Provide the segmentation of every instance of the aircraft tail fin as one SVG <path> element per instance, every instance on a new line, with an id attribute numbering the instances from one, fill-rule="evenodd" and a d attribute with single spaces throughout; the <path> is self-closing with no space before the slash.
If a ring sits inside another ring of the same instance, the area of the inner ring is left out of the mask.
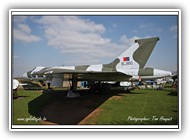
<path id="1" fill-rule="evenodd" d="M 122 53 L 117 59 L 119 59 L 119 62 L 122 67 L 124 66 L 126 67 L 127 65 L 127 69 L 136 68 L 144 68 L 145 65 L 156 44 L 159 39 L 158 37 L 152 37 L 154 38 L 137 39 L 134 44 Z"/>
<path id="2" fill-rule="evenodd" d="M 141 69 L 142 68 L 145 66 L 145 65 L 150 56 L 150 55 L 152 52 L 156 44 L 159 39 L 158 37 L 153 37 L 155 38 L 141 39 L 134 41 L 139 44 L 140 47 L 134 52 L 133 57 L 135 61 L 139 63 Z"/>
<path id="3" fill-rule="evenodd" d="M 130 47 L 126 50 L 118 57 L 112 62 L 108 64 L 103 64 L 102 72 L 103 71 L 118 71 L 118 69 L 123 70 L 136 69 L 140 68 L 144 68 L 145 65 L 156 44 L 159 39 L 158 37 L 152 37 L 154 38 L 139 39 L 135 40 L 135 43 Z"/>

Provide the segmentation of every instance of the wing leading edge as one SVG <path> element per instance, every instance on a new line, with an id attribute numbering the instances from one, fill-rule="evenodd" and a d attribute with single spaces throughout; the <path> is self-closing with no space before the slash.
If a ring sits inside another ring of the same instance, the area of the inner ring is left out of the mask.
<path id="1" fill-rule="evenodd" d="M 36 77 L 34 76 L 36 75 L 40 76 L 39 75 L 47 77 L 59 77 L 64 79 L 65 80 L 69 80 L 73 78 L 73 74 L 77 80 L 80 81 L 86 81 L 90 80 L 99 81 L 125 81 L 130 79 L 132 77 L 129 75 L 127 75 L 121 72 L 113 71 L 91 71 L 81 70 L 75 69 L 77 70 L 68 69 L 64 69 L 64 67 L 62 68 L 55 68 L 45 69 L 38 72 L 34 72 L 32 75 L 32 77 Z"/>

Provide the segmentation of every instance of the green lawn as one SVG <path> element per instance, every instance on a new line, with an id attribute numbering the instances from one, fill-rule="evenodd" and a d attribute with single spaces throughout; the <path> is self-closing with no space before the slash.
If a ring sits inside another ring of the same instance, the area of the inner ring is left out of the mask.
<path id="1" fill-rule="evenodd" d="M 42 119 L 31 115 L 29 112 L 29 102 L 41 96 L 43 94 L 40 91 L 36 90 L 18 90 L 18 92 L 19 98 L 14 100 L 13 101 L 13 109 L 12 107 L 13 115 L 13 124 L 40 124 L 40 121 Z M 47 94 L 47 96 L 42 96 L 47 98 L 43 100 L 42 100 L 36 104 L 32 107 L 30 112 L 35 112 L 37 114 L 40 108 L 37 108 L 38 105 L 38 107 L 41 106 L 41 107 L 43 106 L 50 101 Z"/>
<path id="2" fill-rule="evenodd" d="M 178 118 L 178 99 L 177 92 L 173 91 L 173 92 L 169 91 L 159 90 L 135 90 L 130 93 L 124 94 L 121 93 L 116 95 L 110 99 L 106 100 L 98 109 L 102 111 L 96 115 L 89 118 L 86 122 L 86 124 L 139 124 L 177 124 Z M 18 93 L 21 98 L 13 100 L 13 105 L 12 109 L 13 113 L 13 124 L 40 124 L 39 120 L 43 120 L 43 118 L 34 117 L 33 114 L 40 116 L 39 114 L 40 110 L 43 106 L 47 105 L 55 100 L 57 101 L 61 96 L 58 93 L 56 97 L 54 94 L 43 94 L 43 97 L 41 92 L 37 90 L 18 90 Z M 85 99 L 82 96 L 81 99 Z"/>
<path id="3" fill-rule="evenodd" d="M 147 124 L 156 124 L 158 125 L 163 124 L 176 125 L 178 120 L 178 99 L 177 92 L 173 91 L 173 92 L 169 91 L 157 90 L 135 90 L 128 94 L 120 94 L 120 97 L 111 100 L 107 100 L 105 103 L 100 106 L 101 113 L 95 118 L 91 117 L 87 122 L 87 124 L 126 124 L 133 125 L 138 124 L 136 125 Z"/>

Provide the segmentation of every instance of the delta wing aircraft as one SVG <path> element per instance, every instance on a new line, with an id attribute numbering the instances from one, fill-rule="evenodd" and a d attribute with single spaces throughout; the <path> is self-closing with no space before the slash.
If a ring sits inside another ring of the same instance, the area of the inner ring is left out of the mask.
<path id="1" fill-rule="evenodd" d="M 112 62 L 107 64 L 90 65 L 76 66 L 72 66 L 50 67 L 43 67 L 39 66 L 28 72 L 23 75 L 23 78 L 26 78 L 34 80 L 44 81 L 48 84 L 48 88 L 53 87 L 63 87 L 63 82 L 67 80 L 72 81 L 72 84 L 70 88 L 70 93 L 74 94 L 77 88 L 77 81 L 87 81 L 90 83 L 94 83 L 108 81 L 115 81 L 119 82 L 126 81 L 137 81 L 155 79 L 170 76 L 173 74 L 169 71 L 160 70 L 148 67 L 146 68 L 144 67 L 157 42 L 159 39 L 157 36 L 152 38 L 140 39 L 135 40 L 134 44 L 126 50 Z M 102 89 L 100 84 L 98 89 Z M 96 89 L 98 88 L 93 88 Z"/>

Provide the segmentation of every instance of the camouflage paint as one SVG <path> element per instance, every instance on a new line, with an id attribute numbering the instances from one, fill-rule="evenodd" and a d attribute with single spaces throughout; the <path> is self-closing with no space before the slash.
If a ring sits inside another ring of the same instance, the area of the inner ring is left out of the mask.
<path id="1" fill-rule="evenodd" d="M 116 66 L 120 61 L 118 58 L 116 59 L 112 62 L 108 64 L 103 64 L 102 71 L 105 72 L 116 72 L 117 70 L 116 71 Z"/>
<path id="2" fill-rule="evenodd" d="M 135 51 L 133 55 L 133 59 L 139 64 L 140 68 L 144 68 L 145 65 L 147 61 L 155 46 L 155 45 L 159 39 L 157 36 L 156 38 L 142 39 L 136 40 L 135 42 L 139 44 L 140 47 Z"/>
<path id="3" fill-rule="evenodd" d="M 154 74 L 154 69 L 152 68 L 144 68 L 142 69 L 143 68 L 139 69 L 138 75 L 141 76 L 153 76 Z"/>

